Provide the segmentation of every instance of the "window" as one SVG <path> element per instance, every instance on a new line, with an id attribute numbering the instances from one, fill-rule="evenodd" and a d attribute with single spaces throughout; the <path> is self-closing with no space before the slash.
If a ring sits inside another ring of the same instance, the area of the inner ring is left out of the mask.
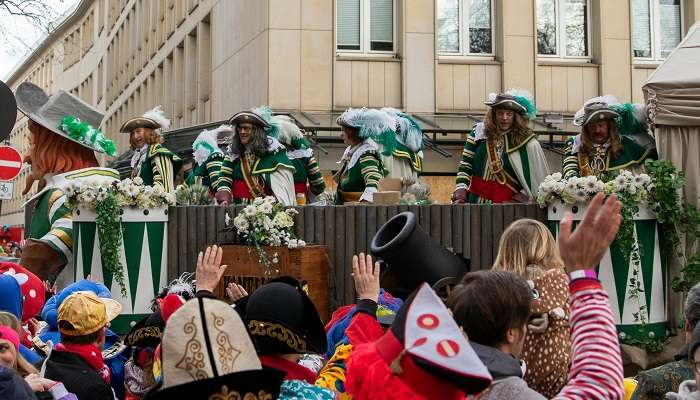
<path id="1" fill-rule="evenodd" d="M 388 53 L 395 52 L 396 22 L 396 2 L 392 0 L 337 0 L 336 4 L 337 18 L 337 31 L 336 36 L 337 50 L 341 52 L 382 53 Z"/>
<path id="2" fill-rule="evenodd" d="M 537 16 L 537 50 L 539 56 L 566 58 L 589 58 L 589 52 L 589 0 L 536 0 Z"/>
<path id="3" fill-rule="evenodd" d="M 633 37 L 632 41 L 634 57 L 639 59 L 658 60 L 665 59 L 678 44 L 681 40 L 682 29 L 681 22 L 682 21 L 680 0 L 632 0 Z"/>
<path id="4" fill-rule="evenodd" d="M 492 0 L 438 0 L 437 20 L 438 52 L 444 55 L 493 55 L 493 7 Z"/>

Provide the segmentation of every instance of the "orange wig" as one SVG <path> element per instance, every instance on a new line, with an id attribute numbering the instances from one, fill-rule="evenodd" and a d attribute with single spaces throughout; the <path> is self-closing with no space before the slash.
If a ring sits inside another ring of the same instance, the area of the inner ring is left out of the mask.
<path id="1" fill-rule="evenodd" d="M 31 164 L 33 173 L 28 176 L 24 192 L 22 193 L 27 193 L 30 189 L 35 179 L 34 172 L 40 172 L 41 176 L 47 173 L 58 174 L 90 167 L 97 167 L 98 163 L 93 150 L 90 149 L 52 132 L 48 129 L 30 120 L 29 126 L 30 136 L 29 154 L 25 156 L 25 161 Z M 40 182 L 40 190 L 44 183 Z"/>

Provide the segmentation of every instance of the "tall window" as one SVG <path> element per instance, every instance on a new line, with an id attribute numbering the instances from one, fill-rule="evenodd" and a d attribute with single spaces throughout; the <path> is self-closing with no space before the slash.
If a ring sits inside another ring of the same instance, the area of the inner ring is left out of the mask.
<path id="1" fill-rule="evenodd" d="M 678 44 L 681 40 L 682 29 L 681 24 L 681 0 L 632 0 L 633 37 L 632 41 L 634 57 L 639 59 L 658 60 L 665 59 Z"/>
<path id="2" fill-rule="evenodd" d="M 492 0 L 438 0 L 437 22 L 438 52 L 445 55 L 493 55 L 493 9 Z"/>
<path id="3" fill-rule="evenodd" d="M 336 0 L 337 20 L 337 31 L 336 36 L 337 50 L 341 52 L 382 53 L 396 52 L 396 0 Z"/>
<path id="4" fill-rule="evenodd" d="M 537 48 L 538 56 L 566 58 L 589 58 L 589 0 L 536 0 L 537 14 Z"/>

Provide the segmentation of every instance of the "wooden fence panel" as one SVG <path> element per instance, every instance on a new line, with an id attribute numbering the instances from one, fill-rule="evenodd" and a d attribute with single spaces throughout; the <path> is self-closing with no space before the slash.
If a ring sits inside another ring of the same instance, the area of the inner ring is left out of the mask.
<path id="1" fill-rule="evenodd" d="M 370 242 L 380 227 L 399 212 L 410 211 L 416 214 L 419 224 L 430 236 L 455 253 L 470 261 L 470 270 L 489 269 L 495 258 L 500 237 L 509 224 L 519 218 L 534 218 L 546 222 L 547 212 L 534 205 L 482 205 L 468 204 L 464 205 L 432 205 L 418 206 L 396 205 L 364 205 L 317 207 L 311 206 L 297 207 L 299 213 L 295 218 L 295 232 L 307 242 L 327 245 L 330 264 L 329 276 L 330 302 L 332 308 L 354 302 L 354 286 L 351 275 L 351 259 L 354 254 L 368 251 Z M 216 243 L 239 243 L 234 231 L 224 232 L 226 213 L 232 220 L 244 206 L 221 207 L 217 206 L 193 206 L 188 207 L 173 207 L 169 210 L 168 237 L 168 278 L 173 279 L 187 271 L 194 272 L 197 254 L 208 245 Z"/>

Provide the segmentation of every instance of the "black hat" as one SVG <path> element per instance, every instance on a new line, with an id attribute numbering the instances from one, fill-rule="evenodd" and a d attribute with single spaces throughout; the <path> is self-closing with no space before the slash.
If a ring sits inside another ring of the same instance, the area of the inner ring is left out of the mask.
<path id="1" fill-rule="evenodd" d="M 145 396 L 145 400 L 172 399 L 188 398 L 195 399 L 266 399 L 273 400 L 277 398 L 286 373 L 275 369 L 263 368 L 264 369 L 243 371 L 201 380 L 197 380 L 184 384 L 163 389 L 157 387 Z"/>
<path id="2" fill-rule="evenodd" d="M 144 318 L 135 324 L 126 336 L 124 341 L 127 346 L 138 347 L 149 347 L 154 348 L 158 346 L 161 342 L 163 331 L 165 327 L 165 323 L 162 318 L 160 312 L 155 312 Z"/>
<path id="3" fill-rule="evenodd" d="M 370 245 L 370 252 L 388 264 L 388 270 L 381 275 L 382 287 L 394 295 L 404 299 L 422 283 L 427 281 L 431 286 L 443 279 L 448 277 L 460 279 L 468 270 L 463 259 L 451 253 L 434 240 L 418 225 L 416 216 L 411 212 L 404 212 L 395 216 L 383 225 L 374 236 Z"/>
<path id="4" fill-rule="evenodd" d="M 235 114 L 229 119 L 228 124 L 233 126 L 241 123 L 248 123 L 260 126 L 266 129 L 270 127 L 269 123 L 257 113 L 250 111 L 242 111 Z"/>
<path id="5" fill-rule="evenodd" d="M 294 354 L 313 353 L 322 354 L 326 351 L 327 343 L 324 327 L 318 312 L 298 281 L 292 277 L 284 276 L 270 281 L 253 292 L 244 304 L 238 303 L 236 307 L 245 306 L 245 318 L 247 329 L 255 344 L 258 354 Z"/>
<path id="6" fill-rule="evenodd" d="M 0 141 L 5 140 L 10 134 L 13 128 L 17 118 L 17 107 L 15 97 L 11 90 L 9 88 L 4 82 L 0 81 L 0 110 L 2 110 L 2 114 L 0 114 Z"/>

